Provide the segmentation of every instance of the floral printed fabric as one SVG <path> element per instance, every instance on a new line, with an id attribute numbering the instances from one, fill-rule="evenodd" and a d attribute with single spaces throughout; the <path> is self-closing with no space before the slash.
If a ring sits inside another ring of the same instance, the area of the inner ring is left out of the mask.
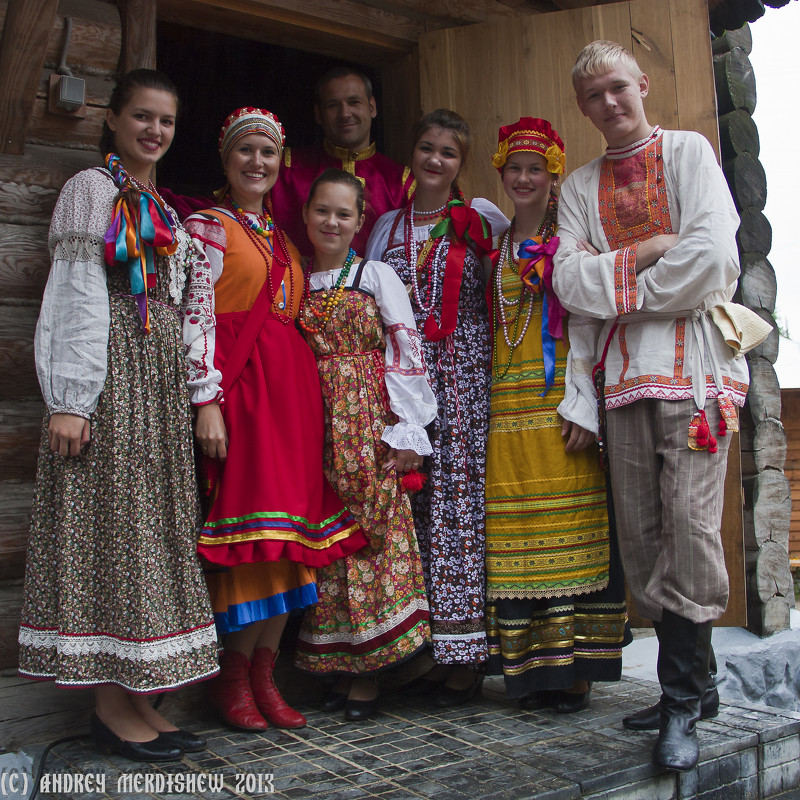
<path id="1" fill-rule="evenodd" d="M 487 648 L 484 617 L 485 593 L 485 524 L 484 499 L 486 443 L 488 432 L 491 348 L 482 269 L 478 258 L 467 250 L 459 299 L 457 326 L 452 335 L 437 343 L 423 338 L 423 350 L 439 409 L 431 438 L 433 453 L 426 461 L 427 483 L 411 500 L 430 604 L 434 659 L 441 663 L 477 664 L 487 660 Z M 408 287 L 414 279 L 426 283 L 427 274 L 415 275 L 405 256 L 404 247 L 391 244 L 384 258 Z M 427 315 L 414 305 L 417 328 L 423 328 Z M 438 320 L 441 312 L 437 307 L 433 312 Z"/>
<path id="2" fill-rule="evenodd" d="M 63 458 L 48 450 L 47 417 L 43 425 L 31 527 L 20 638 L 20 672 L 28 677 L 54 679 L 63 686 L 86 686 L 113 683 L 135 692 L 156 692 L 208 677 L 218 671 L 216 636 L 205 581 L 195 552 L 199 520 L 181 320 L 169 297 L 170 259 L 157 258 L 158 284 L 150 293 L 151 334 L 145 337 L 125 269 L 107 269 L 109 320 L 106 379 L 91 421 L 92 441 L 79 457 Z M 93 214 L 105 213 L 104 220 L 94 221 L 95 228 L 109 225 L 111 203 L 91 206 Z M 88 199 L 78 195 L 70 199 L 79 217 Z M 86 265 L 76 260 L 72 268 L 82 270 Z"/>
<path id="3" fill-rule="evenodd" d="M 374 299 L 359 291 L 347 291 L 322 333 L 306 335 L 317 358 L 326 411 L 325 470 L 331 484 L 369 538 L 368 547 L 317 571 L 318 604 L 307 611 L 296 649 L 296 666 L 317 673 L 359 673 L 376 671 L 410 657 L 424 647 L 429 637 L 428 606 L 410 504 L 394 470 L 384 471 L 389 446 L 380 439 L 386 426 L 397 421 L 388 407 L 384 378 L 384 345 L 381 318 Z M 310 309 L 323 310 L 328 292 L 313 292 L 303 313 L 306 324 L 319 324 Z"/>

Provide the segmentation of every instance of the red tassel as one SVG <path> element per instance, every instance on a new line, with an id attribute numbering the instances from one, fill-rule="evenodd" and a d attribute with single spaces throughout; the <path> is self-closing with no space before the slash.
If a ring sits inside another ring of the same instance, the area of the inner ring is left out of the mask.
<path id="1" fill-rule="evenodd" d="M 710 430 L 705 413 L 702 410 L 700 413 L 701 417 L 696 432 L 696 437 L 697 445 L 701 448 L 705 448 L 709 442 Z"/>
<path id="2" fill-rule="evenodd" d="M 708 449 L 709 453 L 713 454 L 717 452 L 717 441 L 712 435 L 709 439 Z"/>
<path id="3" fill-rule="evenodd" d="M 718 437 L 725 437 L 727 434 L 727 424 L 725 418 L 721 417 L 719 422 Z"/>
<path id="4" fill-rule="evenodd" d="M 413 469 L 406 473 L 401 480 L 401 487 L 409 492 L 416 492 L 423 488 L 424 485 L 427 480 L 427 475 L 416 470 Z"/>

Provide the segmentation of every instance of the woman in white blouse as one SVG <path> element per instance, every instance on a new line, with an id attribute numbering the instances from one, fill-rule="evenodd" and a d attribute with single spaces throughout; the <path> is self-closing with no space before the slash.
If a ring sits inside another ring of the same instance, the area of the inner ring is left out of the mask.
<path id="1" fill-rule="evenodd" d="M 150 182 L 152 170 L 172 142 L 177 108 L 176 89 L 166 76 L 151 70 L 136 70 L 123 77 L 111 96 L 101 147 L 107 166 L 85 170 L 67 182 L 56 205 L 48 239 L 53 260 L 36 332 L 36 366 L 46 406 L 33 507 L 20 635 L 20 673 L 35 679 L 53 679 L 63 687 L 94 687 L 97 704 L 91 727 L 96 748 L 142 761 L 171 760 L 206 745 L 201 738 L 177 729 L 151 707 L 146 696 L 200 680 L 217 673 L 216 634 L 204 580 L 195 552 L 199 509 L 194 469 L 187 369 L 194 384 L 215 382 L 204 360 L 207 333 L 212 319 L 209 269 Z"/>

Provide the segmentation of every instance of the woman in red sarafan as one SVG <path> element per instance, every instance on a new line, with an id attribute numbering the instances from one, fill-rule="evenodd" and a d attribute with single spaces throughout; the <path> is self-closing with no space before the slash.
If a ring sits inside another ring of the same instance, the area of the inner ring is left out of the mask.
<path id="1" fill-rule="evenodd" d="M 277 179 L 284 136 L 282 125 L 271 112 L 249 107 L 236 110 L 224 123 L 218 143 L 227 185 L 218 194 L 220 205 L 190 217 L 186 224 L 197 245 L 203 249 L 211 265 L 216 315 L 215 340 L 210 344 L 209 362 L 222 373 L 220 395 L 197 399 L 196 437 L 202 450 L 210 507 L 197 548 L 208 564 L 207 579 L 218 631 L 224 638 L 220 676 L 212 686 L 211 698 L 229 724 L 240 729 L 263 730 L 268 724 L 291 729 L 306 725 L 304 717 L 286 704 L 272 681 L 275 658 L 288 613 L 316 603 L 315 568 L 357 551 L 366 543 L 365 537 L 324 478 L 322 464 L 324 425 L 322 399 L 314 356 L 294 325 L 303 291 L 303 274 L 297 251 L 272 222 L 268 192 Z"/>

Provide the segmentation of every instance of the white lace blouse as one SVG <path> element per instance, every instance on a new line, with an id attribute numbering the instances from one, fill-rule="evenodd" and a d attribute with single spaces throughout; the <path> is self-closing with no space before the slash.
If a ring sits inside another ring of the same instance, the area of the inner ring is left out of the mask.
<path id="1" fill-rule="evenodd" d="M 69 413 L 90 419 L 106 380 L 110 311 L 104 259 L 104 235 L 110 224 L 113 204 L 119 190 L 105 169 L 93 168 L 78 173 L 65 184 L 55 208 L 49 234 L 51 269 L 45 289 L 34 341 L 37 375 L 47 408 L 52 413 Z M 213 398 L 218 393 L 220 376 L 207 361 L 207 334 L 213 327 L 213 299 L 208 261 L 196 253 L 187 234 L 180 227 L 175 231 L 179 244 L 177 252 L 170 259 L 170 299 L 181 316 L 189 382 Z M 183 268 L 188 259 L 192 269 Z"/>

